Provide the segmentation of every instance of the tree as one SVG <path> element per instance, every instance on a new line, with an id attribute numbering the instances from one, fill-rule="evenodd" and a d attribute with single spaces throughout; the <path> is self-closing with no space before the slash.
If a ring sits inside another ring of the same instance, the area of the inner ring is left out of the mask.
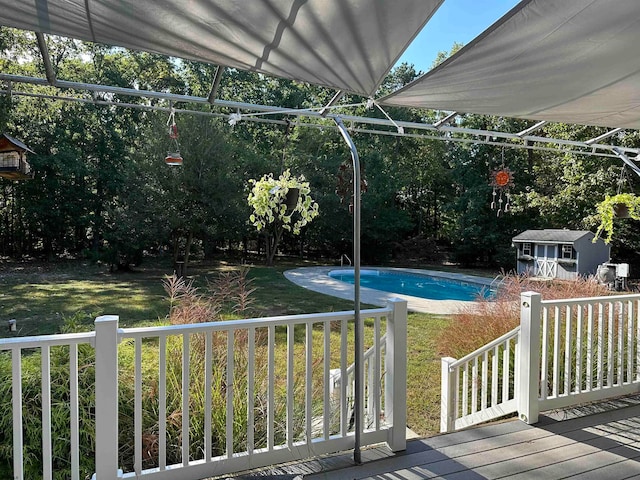
<path id="1" fill-rule="evenodd" d="M 277 180 L 270 174 L 264 175 L 260 180 L 250 179 L 249 183 L 253 186 L 247 200 L 253 211 L 249 219 L 259 232 L 263 231 L 265 236 L 267 265 L 272 266 L 278 245 L 284 231 L 289 231 L 296 235 L 300 234 L 301 228 L 313 220 L 319 213 L 318 205 L 310 195 L 310 188 L 303 176 L 297 177 L 292 177 L 290 171 L 286 170 Z M 288 195 L 296 189 L 298 190 L 298 196 L 294 203 L 287 205 Z"/>

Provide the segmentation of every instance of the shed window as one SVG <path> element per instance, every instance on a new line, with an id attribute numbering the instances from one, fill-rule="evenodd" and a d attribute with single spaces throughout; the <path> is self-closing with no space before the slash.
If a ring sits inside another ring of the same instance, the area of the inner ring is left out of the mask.
<path id="1" fill-rule="evenodd" d="M 574 258 L 572 245 L 562 245 L 562 259 L 572 259 Z"/>
<path id="2" fill-rule="evenodd" d="M 532 251 L 531 247 L 531 243 L 523 243 L 522 246 L 522 254 L 525 255 L 531 255 L 531 251 Z"/>

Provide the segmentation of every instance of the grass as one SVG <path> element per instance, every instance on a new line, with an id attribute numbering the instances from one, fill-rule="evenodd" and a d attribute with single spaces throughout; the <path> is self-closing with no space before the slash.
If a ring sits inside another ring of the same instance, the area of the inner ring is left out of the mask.
<path id="1" fill-rule="evenodd" d="M 98 314 L 118 314 L 123 327 L 157 324 L 159 319 L 164 321 L 169 309 L 169 303 L 161 282 L 172 270 L 168 262 L 155 262 L 141 267 L 136 271 L 124 273 L 107 273 L 103 267 L 79 263 L 46 265 L 4 263 L 0 275 L 0 319 L 17 319 L 18 336 L 58 333 L 66 318 L 78 318 L 78 312 L 83 312 L 82 322 L 90 325 Z M 439 430 L 440 394 L 440 357 L 435 340 L 449 323 L 448 318 L 425 314 L 409 314 L 408 330 L 408 426 L 422 436 L 433 434 Z M 301 264 L 281 263 L 274 267 L 252 266 L 248 276 L 253 279 L 252 287 L 256 287 L 251 306 L 251 316 L 266 316 L 352 310 L 353 302 L 324 295 L 304 289 L 286 280 L 282 272 Z M 194 285 L 205 286 L 208 279 L 214 278 L 221 272 L 237 269 L 237 264 L 220 262 L 190 267 L 189 276 L 194 277 Z M 0 337 L 8 337 L 17 335 L 1 328 Z"/>

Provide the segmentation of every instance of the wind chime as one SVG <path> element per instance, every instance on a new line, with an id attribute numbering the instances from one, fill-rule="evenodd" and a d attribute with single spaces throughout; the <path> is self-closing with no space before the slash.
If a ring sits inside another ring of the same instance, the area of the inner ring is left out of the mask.
<path id="1" fill-rule="evenodd" d="M 168 131 L 169 138 L 175 143 L 175 150 L 168 152 L 165 158 L 165 163 L 170 166 L 181 166 L 183 163 L 183 159 L 180 152 L 178 141 L 178 130 L 177 126 L 175 122 L 175 109 L 171 106 L 171 111 L 169 117 L 167 121 Z"/>
<path id="2" fill-rule="evenodd" d="M 513 185 L 514 179 L 513 174 L 509 168 L 504 165 L 504 148 L 502 151 L 502 166 L 498 169 L 493 171 L 491 175 L 492 196 L 491 209 L 496 211 L 496 215 L 499 217 L 503 213 L 507 213 L 510 208 L 510 189 Z"/>

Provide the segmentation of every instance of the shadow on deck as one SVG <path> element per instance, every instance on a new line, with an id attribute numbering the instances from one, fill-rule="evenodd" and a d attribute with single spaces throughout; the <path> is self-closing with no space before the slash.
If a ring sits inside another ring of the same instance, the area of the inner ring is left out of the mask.
<path id="1" fill-rule="evenodd" d="M 351 453 L 325 457 L 306 462 L 280 466 L 244 475 L 237 475 L 235 479 L 276 479 L 289 480 L 300 478 L 307 480 L 329 479 L 333 480 L 369 478 L 391 480 L 403 480 L 428 478 L 467 479 L 529 478 L 544 479 L 576 478 L 585 479 L 617 479 L 640 478 L 640 396 L 632 396 L 544 414 L 537 425 L 528 425 L 517 420 L 482 426 L 458 432 L 408 442 L 407 450 L 395 454 L 385 447 L 370 448 L 362 452 L 363 464 L 354 466 Z"/>

